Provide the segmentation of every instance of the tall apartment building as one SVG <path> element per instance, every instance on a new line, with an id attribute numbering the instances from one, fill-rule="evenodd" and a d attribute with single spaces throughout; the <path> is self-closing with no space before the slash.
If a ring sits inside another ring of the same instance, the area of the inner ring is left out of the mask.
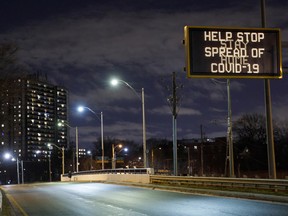
<path id="1" fill-rule="evenodd" d="M 60 147 L 66 147 L 68 142 L 67 137 L 67 126 L 59 127 L 57 124 L 60 120 L 67 121 L 68 105 L 68 94 L 67 90 L 61 87 L 53 85 L 47 82 L 47 78 L 41 77 L 37 74 L 21 77 L 7 78 L 4 80 L 0 80 L 0 152 L 4 153 L 4 152 L 8 151 L 21 160 L 26 161 L 39 161 L 37 162 L 47 161 L 51 150 L 47 145 L 49 143 L 53 143 Z"/>

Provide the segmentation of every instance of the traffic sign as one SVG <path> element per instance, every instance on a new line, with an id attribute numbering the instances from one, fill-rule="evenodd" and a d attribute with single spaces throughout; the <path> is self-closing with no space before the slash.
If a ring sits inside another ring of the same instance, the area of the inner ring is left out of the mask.
<path id="1" fill-rule="evenodd" d="M 185 38 L 184 40 L 186 55 L 186 71 L 189 78 L 195 77 L 198 78 L 282 78 L 282 65 L 280 40 L 280 30 L 275 28 L 230 28 L 208 27 L 199 27 L 185 26 L 184 31 Z"/>

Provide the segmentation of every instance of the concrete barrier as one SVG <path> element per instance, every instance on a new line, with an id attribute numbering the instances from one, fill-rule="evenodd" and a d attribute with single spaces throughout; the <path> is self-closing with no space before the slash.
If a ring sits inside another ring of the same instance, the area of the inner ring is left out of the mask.
<path id="1" fill-rule="evenodd" d="M 79 174 L 80 175 L 74 174 L 72 175 L 70 179 L 67 175 L 61 176 L 61 181 L 65 182 L 69 181 L 76 182 L 92 182 L 103 181 L 110 182 L 108 181 L 114 182 L 118 182 L 137 183 L 143 183 L 147 184 L 150 183 L 150 175 L 148 174 L 112 174 L 109 173 L 105 174 L 87 174 L 83 175 Z"/>
<path id="2" fill-rule="evenodd" d="M 81 182 L 88 181 L 92 182 L 95 181 L 119 182 L 136 183 L 146 183 L 144 184 L 150 183 L 150 175 L 154 175 L 154 169 L 152 168 L 120 168 L 116 169 L 111 169 L 97 170 L 81 171 L 77 173 L 70 173 L 72 172 L 62 175 L 61 176 L 61 181 L 73 181 L 78 182 L 83 181 Z"/>

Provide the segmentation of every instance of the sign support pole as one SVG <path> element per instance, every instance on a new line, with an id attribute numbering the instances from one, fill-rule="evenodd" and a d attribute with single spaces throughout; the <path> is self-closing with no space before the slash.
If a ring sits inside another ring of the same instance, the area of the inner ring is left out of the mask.
<path id="1" fill-rule="evenodd" d="M 234 168 L 234 157 L 233 146 L 232 129 L 232 113 L 231 102 L 230 85 L 230 79 L 227 79 L 227 88 L 228 106 L 228 119 L 227 124 L 228 122 L 227 135 L 227 139 L 229 150 L 229 176 L 231 177 L 235 177 Z"/>
<path id="2" fill-rule="evenodd" d="M 268 166 L 269 178 L 272 179 L 276 179 L 276 170 L 275 159 L 274 144 L 273 129 L 272 116 L 271 95 L 270 86 L 270 82 L 269 78 L 264 80 L 265 91 L 265 95 L 266 123 L 266 136 L 267 136 L 266 140 L 267 146 L 268 162 Z M 265 0 L 261 0 L 261 11 L 262 27 L 265 28 L 266 26 L 266 21 L 265 4 Z"/>
<path id="3" fill-rule="evenodd" d="M 177 101 L 176 94 L 176 82 L 175 77 L 176 75 L 174 71 L 173 73 L 172 80 L 173 98 L 172 113 L 173 113 L 172 117 L 173 135 L 173 164 L 174 176 L 178 176 L 178 164 L 177 147 L 178 147 L 177 142 L 177 122 L 176 117 L 177 119 L 176 102 Z"/>

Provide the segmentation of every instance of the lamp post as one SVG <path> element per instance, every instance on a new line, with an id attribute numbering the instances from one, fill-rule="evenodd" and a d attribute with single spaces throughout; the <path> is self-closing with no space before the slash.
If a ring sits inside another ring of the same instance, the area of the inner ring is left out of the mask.
<path id="1" fill-rule="evenodd" d="M 141 100 L 142 106 L 142 124 L 143 142 L 143 162 L 144 168 L 147 168 L 148 166 L 147 161 L 146 138 L 146 128 L 145 115 L 145 111 L 144 88 L 142 88 L 141 93 L 141 97 L 136 91 L 130 84 L 123 80 L 116 79 L 112 79 L 114 80 L 111 80 L 111 84 L 114 86 L 118 85 L 119 81 L 120 82 L 124 84 L 130 89 L 132 90 L 137 97 Z"/>
<path id="2" fill-rule="evenodd" d="M 116 145 L 112 144 L 112 169 L 116 169 L 116 149 L 118 146 L 121 150 L 117 153 L 119 153 L 124 150 L 124 151 L 128 151 L 128 149 L 126 148 L 122 149 L 123 146 L 121 145 L 123 144 L 119 144 L 115 146 Z"/>
<path id="3" fill-rule="evenodd" d="M 100 112 L 100 116 L 101 128 L 101 147 L 102 151 L 101 149 L 102 153 L 102 169 L 103 171 L 105 167 L 104 166 L 104 133 L 103 118 L 103 112 Z M 88 109 L 91 112 L 99 119 L 99 117 L 96 112 L 89 108 L 90 107 L 81 106 L 79 108 L 78 106 L 78 111 L 81 112 L 85 111 L 84 110 L 84 109 Z"/>
<path id="4" fill-rule="evenodd" d="M 49 157 L 48 160 L 48 165 L 49 167 L 48 166 L 49 170 L 49 182 L 53 181 L 52 180 L 51 171 L 51 153 L 47 156 Z"/>
<path id="5" fill-rule="evenodd" d="M 13 154 L 7 153 L 4 154 L 4 159 L 8 160 L 11 159 L 11 161 L 16 161 L 17 177 L 17 184 L 20 184 L 20 175 L 19 164 L 19 160 L 17 156 L 16 159 L 11 155 Z M 23 162 L 21 159 L 21 167 L 22 181 L 22 185 L 24 182 L 24 171 L 23 166 Z"/>
<path id="6" fill-rule="evenodd" d="M 92 151 L 88 150 L 87 153 L 89 156 L 90 154 L 90 170 L 92 170 Z"/>
<path id="7" fill-rule="evenodd" d="M 65 162 L 65 158 L 63 157 L 65 157 L 64 150 L 65 150 L 63 146 L 62 148 L 53 143 L 48 143 L 47 145 L 49 149 L 51 146 L 55 146 L 57 149 L 62 150 L 62 175 L 64 175 L 65 167 L 64 168 L 65 165 L 64 160 Z M 52 164 L 49 164 L 49 168 L 51 165 Z M 51 174 L 51 169 L 50 172 Z"/>
<path id="8" fill-rule="evenodd" d="M 75 130 L 75 137 L 76 153 L 76 172 L 79 172 L 79 148 L 78 133 L 78 128 L 76 125 Z M 67 127 L 72 128 L 68 123 L 64 123 L 66 122 L 62 120 L 62 121 L 58 123 L 58 126 L 62 126 L 62 124 L 66 125 Z"/>

